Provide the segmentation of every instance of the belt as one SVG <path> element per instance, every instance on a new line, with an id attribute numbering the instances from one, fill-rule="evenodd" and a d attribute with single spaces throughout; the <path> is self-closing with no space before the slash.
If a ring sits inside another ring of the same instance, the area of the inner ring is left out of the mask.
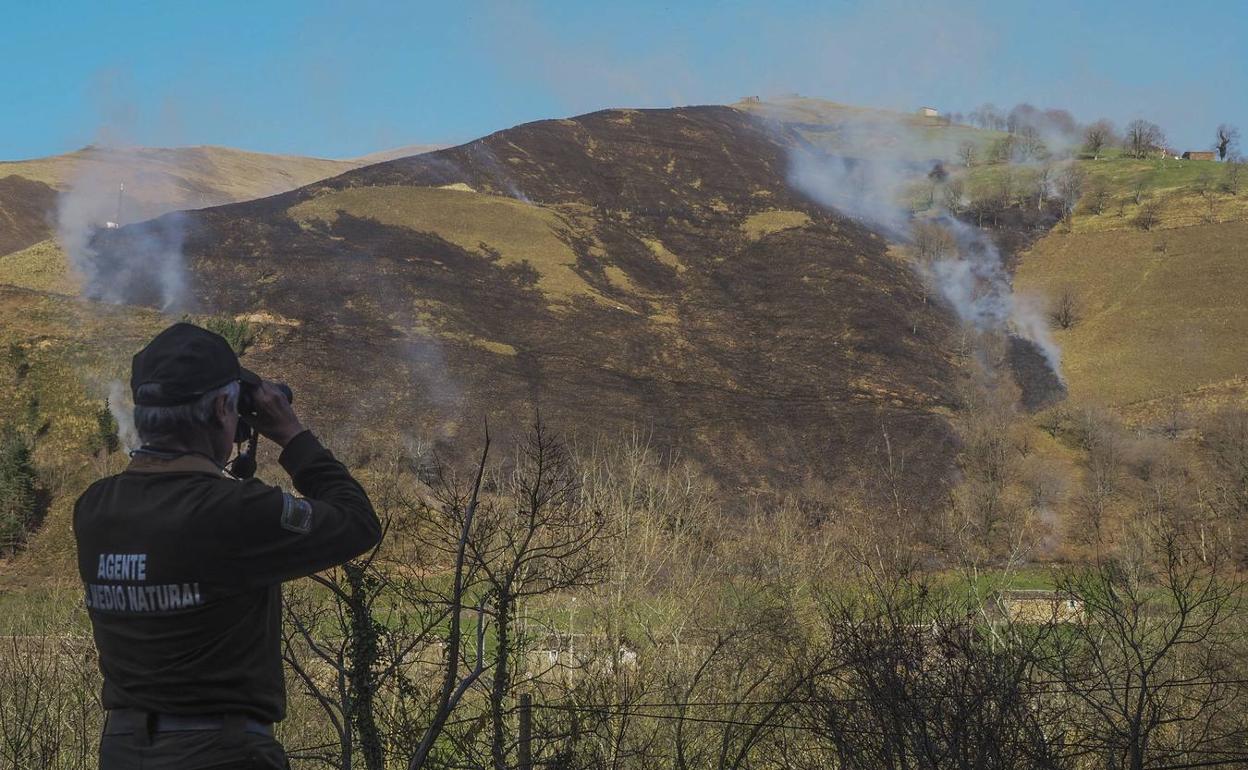
<path id="1" fill-rule="evenodd" d="M 130 709 L 114 709 L 108 711 L 104 729 L 104 735 L 132 734 L 140 731 L 154 733 L 190 731 L 215 731 L 225 729 L 228 724 L 240 725 L 243 732 L 273 737 L 273 727 L 271 723 L 266 723 L 238 715 L 191 715 L 156 714 Z"/>

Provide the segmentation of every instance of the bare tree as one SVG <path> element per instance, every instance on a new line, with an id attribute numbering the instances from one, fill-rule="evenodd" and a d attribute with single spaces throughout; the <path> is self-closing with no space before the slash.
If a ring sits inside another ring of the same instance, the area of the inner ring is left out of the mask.
<path id="1" fill-rule="evenodd" d="M 1055 167 L 1051 162 L 1044 162 L 1035 170 L 1033 188 L 1037 211 L 1042 211 L 1049 198 L 1054 185 Z"/>
<path id="2" fill-rule="evenodd" d="M 1158 198 L 1145 200 L 1142 204 L 1134 222 L 1137 227 L 1147 231 L 1151 230 L 1159 223 L 1162 211 L 1162 203 Z"/>
<path id="3" fill-rule="evenodd" d="M 1245 163 L 1243 158 L 1237 153 L 1233 153 L 1227 161 L 1224 174 L 1223 189 L 1231 195 L 1238 195 L 1241 189 L 1244 177 L 1244 171 Z"/>
<path id="4" fill-rule="evenodd" d="M 1016 154 L 1017 159 L 1025 162 L 1042 158 L 1047 155 L 1047 149 L 1039 130 L 1036 126 L 1028 124 L 1020 127 L 1017 132 Z"/>
<path id="5" fill-rule="evenodd" d="M 1007 564 L 1013 562 L 1026 530 L 1026 505 L 1017 487 L 1021 459 L 1026 450 L 1018 442 L 1018 432 L 1013 429 L 1016 405 L 1022 396 L 1012 378 L 999 376 L 993 369 L 983 366 L 961 392 L 964 412 L 958 422 L 959 437 L 964 447 L 959 459 L 962 481 L 951 493 L 946 538 L 950 550 L 979 563 Z M 990 347 L 984 356 L 1004 355 L 1004 340 L 994 340 L 999 352 Z"/>
<path id="6" fill-rule="evenodd" d="M 959 145 L 957 153 L 964 167 L 969 168 L 974 165 L 977 154 L 977 147 L 976 143 L 970 140 L 966 140 Z"/>
<path id="7" fill-rule="evenodd" d="M 965 204 L 965 186 L 962 178 L 954 177 L 949 180 L 945 186 L 943 192 L 943 203 L 945 208 L 949 211 L 956 214 L 962 210 Z"/>
<path id="8" fill-rule="evenodd" d="M 0 766 L 16 768 L 93 768 L 102 712 L 99 702 L 100 676 L 95 649 L 89 636 L 67 635 L 66 630 L 87 623 L 81 605 L 59 591 L 38 594 L 46 604 L 35 611 L 25 611 L 11 603 L 4 616 L 4 635 L 0 637 Z M 76 617 L 60 613 L 63 607 L 72 607 Z"/>
<path id="9" fill-rule="evenodd" d="M 478 505 L 490 447 L 490 436 L 487 426 L 482 452 L 470 490 L 465 497 L 443 474 L 440 486 L 443 493 L 437 508 L 454 533 L 453 548 L 454 555 L 451 592 L 447 602 L 449 625 L 446 635 L 442 681 L 433 704 L 433 715 L 408 763 L 409 770 L 420 770 L 428 760 L 436 742 L 442 734 L 451 715 L 463 698 L 485 673 L 485 604 L 483 599 L 476 609 L 476 628 L 475 663 L 470 663 L 464 651 L 462 624 L 462 615 L 474 573 L 473 566 L 468 559 L 469 543 L 473 533 L 473 522 Z M 435 547 L 443 541 L 434 539 Z"/>
<path id="10" fill-rule="evenodd" d="M 688 671 L 667 685 L 676 704 L 673 740 L 677 770 L 707 767 L 722 770 L 747 766 L 757 747 L 782 728 L 792 702 L 799 697 L 811 658 L 802 654 L 803 639 L 781 585 L 745 589 L 737 588 L 728 594 L 728 606 L 706 614 L 717 622 L 718 627 L 701 629 L 699 643 L 690 650 Z M 709 712 L 692 707 L 700 701 L 717 702 L 715 710 Z"/>
<path id="11" fill-rule="evenodd" d="M 1234 558 L 1239 565 L 1248 565 L 1248 412 L 1241 410 L 1227 410 L 1218 414 L 1204 426 L 1202 445 L 1209 465 L 1202 500 L 1225 531 L 1224 538 L 1230 545 Z"/>
<path id="12" fill-rule="evenodd" d="M 972 123 L 981 128 L 992 130 L 1004 130 L 1006 126 L 1005 119 L 996 106 L 990 103 L 986 103 L 971 112 L 968 116 Z"/>
<path id="13" fill-rule="evenodd" d="M 317 705 L 334 738 L 332 753 L 324 746 L 308 749 L 292 745 L 292 753 L 346 770 L 359 764 L 371 770 L 387 767 L 398 756 L 415 769 L 424 766 L 452 711 L 485 670 L 483 606 L 468 607 L 468 598 L 476 576 L 465 554 L 489 442 L 488 431 L 476 481 L 464 491 L 439 463 L 431 472 L 400 457 L 374 469 L 371 493 L 387 534 L 379 545 L 363 557 L 290 586 L 285 595 L 284 659 L 313 704 Z M 429 668 L 443 671 L 441 687 L 430 686 Z M 475 610 L 476 628 L 463 629 L 462 615 Z M 427 494 L 420 478 L 437 485 Z M 441 661 L 432 661 L 428 653 L 442 651 Z M 465 639 L 476 634 L 475 646 Z"/>
<path id="14" fill-rule="evenodd" d="M 1049 130 L 1065 137 L 1077 137 L 1079 130 L 1079 126 L 1071 112 L 1065 109 L 1049 108 L 1043 111 L 1041 118 L 1043 125 Z"/>
<path id="15" fill-rule="evenodd" d="M 402 700 L 398 693 L 412 693 L 410 672 L 420 653 L 433 643 L 436 630 L 454 608 L 435 591 L 425 590 L 421 581 L 407 577 L 413 573 L 403 556 L 392 552 L 394 543 L 386 537 L 367 555 L 287 588 L 284 599 L 284 659 L 308 695 L 319 706 L 337 741 L 337 757 L 321 757 L 329 764 L 347 770 L 355 765 L 357 756 L 368 770 L 382 770 L 391 754 L 408 754 L 408 746 L 396 745 L 387 736 L 411 731 L 386 729 L 396 719 L 406 722 L 402 715 L 384 713 L 382 703 Z M 395 465 L 372 491 L 386 534 L 412 526 L 405 518 L 412 511 L 403 499 L 401 470 Z"/>
<path id="16" fill-rule="evenodd" d="M 1098 215 L 1104 212 L 1110 201 L 1110 193 L 1108 185 L 1104 181 L 1096 180 L 1089 185 L 1089 189 L 1086 196 L 1086 212 L 1093 215 Z"/>
<path id="17" fill-rule="evenodd" d="M 1212 170 L 1205 170 L 1194 180 L 1192 188 L 1202 200 L 1204 207 L 1202 214 L 1202 222 L 1213 223 L 1217 221 L 1216 210 L 1216 184 Z"/>
<path id="18" fill-rule="evenodd" d="M 1221 124 L 1217 127 L 1215 147 L 1219 154 L 1219 159 L 1225 161 L 1229 155 L 1233 154 L 1239 143 L 1240 135 L 1238 128 L 1233 125 L 1227 124 Z"/>
<path id="19" fill-rule="evenodd" d="M 1002 197 L 1000 190 L 986 185 L 980 185 L 971 191 L 968 203 L 969 212 L 975 216 L 977 226 L 983 227 L 989 219 L 995 226 L 998 222 L 1000 214 L 1004 207 L 1002 203 Z"/>
<path id="20" fill-rule="evenodd" d="M 923 263 L 928 263 L 940 260 L 955 255 L 957 251 L 957 240 L 949 229 L 936 222 L 926 221 L 920 221 L 913 227 L 913 246 L 916 258 Z"/>
<path id="21" fill-rule="evenodd" d="M 1056 180 L 1056 188 L 1062 209 L 1063 218 L 1069 218 L 1074 212 L 1083 191 L 1087 175 L 1081 166 L 1074 162 L 1069 162 L 1058 174 Z"/>
<path id="22" fill-rule="evenodd" d="M 1016 191 L 1017 181 L 1014 171 L 1008 166 L 1001 170 L 997 177 L 996 182 L 997 212 L 1004 212 L 1013 205 Z"/>
<path id="23" fill-rule="evenodd" d="M 1070 287 L 1065 287 L 1060 292 L 1050 314 L 1050 319 L 1056 327 L 1066 330 L 1075 326 L 1079 319 L 1078 300 L 1074 290 Z"/>
<path id="24" fill-rule="evenodd" d="M 1165 134 L 1157 124 L 1137 118 L 1127 125 L 1124 137 L 1125 147 L 1131 156 L 1137 158 L 1145 158 L 1160 150 L 1165 144 Z"/>
<path id="25" fill-rule="evenodd" d="M 1028 127 L 1033 127 L 1037 124 L 1040 112 L 1036 107 L 1028 103 L 1020 103 L 1011 109 L 1006 118 L 1006 130 L 1010 133 L 1018 133 Z"/>
<path id="26" fill-rule="evenodd" d="M 1113 141 L 1114 128 L 1111 122 L 1105 119 L 1100 119 L 1089 125 L 1084 129 L 1084 148 L 1095 160 L 1099 159 L 1101 151 Z"/>
<path id="27" fill-rule="evenodd" d="M 526 642 L 527 625 L 516 626 L 521 604 L 539 597 L 590 587 L 602 582 L 605 562 L 601 547 L 607 523 L 603 513 L 586 505 L 581 495 L 578 474 L 566 449 L 539 420 L 524 442 L 514 471 L 503 480 L 500 494 L 479 507 L 466 551 L 479 572 L 490 599 L 489 613 L 493 621 L 492 648 L 489 655 L 492 666 L 489 689 L 490 760 L 496 770 L 507 770 L 516 744 L 507 723 L 512 712 L 507 703 L 517 685 L 528 680 L 526 669 L 516 667 Z"/>
<path id="28" fill-rule="evenodd" d="M 974 620 L 977 610 L 902 565 L 870 568 L 866 586 L 822 598 L 827 654 L 811 667 L 805 697 L 793 707 L 802 723 L 815 733 L 826 756 L 817 766 L 862 770 L 1016 769 L 1047 770 L 1056 766 L 1055 746 L 1046 731 L 1039 699 L 1030 693 L 1030 682 L 1052 629 L 1043 627 L 993 636 Z"/>
<path id="29" fill-rule="evenodd" d="M 1016 136 L 1011 133 L 1001 137 L 992 144 L 990 150 L 990 158 L 993 163 L 1010 163 L 1015 159 L 1018 141 Z"/>
<path id="30" fill-rule="evenodd" d="M 949 173 L 942 162 L 938 161 L 933 164 L 927 175 L 928 195 L 927 207 L 929 208 L 935 205 L 937 189 L 949 178 Z"/>
<path id="31" fill-rule="evenodd" d="M 1055 636 L 1054 654 L 1042 662 L 1051 676 L 1064 683 L 1073 707 L 1067 721 L 1078 728 L 1071 751 L 1095 760 L 1100 767 L 1128 770 L 1198 761 L 1213 752 L 1228 752 L 1242 745 L 1244 727 L 1231 716 L 1244 707 L 1242 690 L 1231 681 L 1238 585 L 1233 576 L 1225 572 L 1215 551 L 1206 550 L 1206 559 L 1180 535 L 1162 525 L 1142 534 L 1145 548 L 1136 556 L 1114 558 L 1061 577 L 1057 588 L 1082 604 L 1083 622 L 1068 625 L 1068 632 Z"/>
<path id="32" fill-rule="evenodd" d="M 1118 427 L 1109 416 L 1095 409 L 1084 409 L 1075 413 L 1072 430 L 1076 443 L 1085 453 L 1083 461 L 1083 482 L 1073 499 L 1073 515 L 1070 522 L 1073 539 L 1092 546 L 1096 554 L 1101 552 L 1113 523 L 1114 506 L 1120 496 L 1122 483 L 1124 446 Z"/>

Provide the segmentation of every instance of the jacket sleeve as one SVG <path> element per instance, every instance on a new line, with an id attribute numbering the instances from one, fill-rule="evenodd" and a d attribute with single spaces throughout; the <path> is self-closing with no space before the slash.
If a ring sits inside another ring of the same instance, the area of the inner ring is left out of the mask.
<path id="1" fill-rule="evenodd" d="M 366 493 L 352 475 L 309 430 L 291 439 L 279 458 L 302 498 L 255 480 L 236 484 L 232 499 L 209 537 L 219 540 L 209 551 L 220 555 L 215 564 L 203 565 L 203 572 L 223 582 L 268 585 L 319 572 L 359 556 L 380 543 L 382 527 Z"/>

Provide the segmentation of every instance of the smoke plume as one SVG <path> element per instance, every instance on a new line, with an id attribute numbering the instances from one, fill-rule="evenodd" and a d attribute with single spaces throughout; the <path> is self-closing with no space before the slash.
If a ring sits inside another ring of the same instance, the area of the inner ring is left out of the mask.
<path id="1" fill-rule="evenodd" d="M 788 183 L 822 205 L 834 208 L 883 232 L 895 240 L 909 241 L 914 216 L 904 202 L 931 181 L 928 176 L 937 163 L 950 161 L 948 148 L 908 125 L 901 116 L 894 120 L 875 115 L 865 120 L 848 119 L 835 129 L 835 154 L 801 146 L 790 151 Z M 958 248 L 918 267 L 920 273 L 950 305 L 962 320 L 980 331 L 1017 335 L 1032 342 L 1044 355 L 1053 371 L 1060 377 L 1060 351 L 1050 334 L 1044 313 L 1036 302 L 1017 297 L 1000 251 L 989 234 L 945 212 L 935 215 L 934 221 L 945 227 L 955 239 Z"/>
<path id="2" fill-rule="evenodd" d="M 134 153 L 123 149 L 92 149 L 92 162 L 80 164 L 80 169 L 58 201 L 56 223 L 58 240 L 81 284 L 83 297 L 110 303 L 135 302 L 152 303 L 165 310 L 176 310 L 186 306 L 188 281 L 182 248 L 185 237 L 185 216 L 177 212 L 150 221 L 126 224 L 143 216 L 137 204 L 144 186 L 168 184 L 174 181 L 154 178 L 152 173 L 137 174 Z"/>
<path id="3" fill-rule="evenodd" d="M 128 451 L 136 449 L 141 445 L 133 419 L 133 407 L 129 389 L 120 380 L 114 380 L 109 383 L 107 400 L 108 408 L 118 427 L 118 438 L 124 450 Z"/>

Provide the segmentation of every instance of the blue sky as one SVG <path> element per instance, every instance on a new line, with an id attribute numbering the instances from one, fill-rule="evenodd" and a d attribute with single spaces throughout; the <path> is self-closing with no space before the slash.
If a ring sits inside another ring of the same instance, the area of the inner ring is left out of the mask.
<path id="1" fill-rule="evenodd" d="M 794 92 L 858 104 L 909 109 L 925 104 L 964 112 L 983 102 L 1065 107 L 1086 121 L 1105 115 L 1121 125 L 1137 116 L 1160 123 L 1179 149 L 1208 146 L 1218 122 L 1237 123 L 1248 136 L 1248 3 L 1238 0 L 1176 3 L 1157 0 L 857 2 L 787 0 L 698 2 L 351 2 L 215 0 L 209 3 L 4 0 L 0 38 L 9 77 L 0 78 L 0 159 L 14 159 L 66 152 L 93 141 L 148 145 L 218 144 L 262 151 L 345 157 L 410 143 L 464 141 L 517 123 L 608 107 L 732 102 L 742 95 Z"/>

